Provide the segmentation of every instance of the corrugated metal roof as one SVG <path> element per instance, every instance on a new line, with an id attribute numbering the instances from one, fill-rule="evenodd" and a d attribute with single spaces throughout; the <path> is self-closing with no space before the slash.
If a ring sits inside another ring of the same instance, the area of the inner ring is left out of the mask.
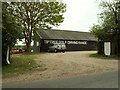
<path id="1" fill-rule="evenodd" d="M 39 34 L 40 38 L 45 39 L 54 39 L 67 40 L 86 40 L 89 41 L 87 40 L 92 41 L 97 41 L 97 37 L 96 39 L 91 33 L 87 32 L 72 31 L 62 30 L 38 30 L 37 33 Z"/>

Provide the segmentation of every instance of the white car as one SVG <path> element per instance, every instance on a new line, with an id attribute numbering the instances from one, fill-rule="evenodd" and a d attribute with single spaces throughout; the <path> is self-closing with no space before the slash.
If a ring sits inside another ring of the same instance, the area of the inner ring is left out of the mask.
<path id="1" fill-rule="evenodd" d="M 58 51 L 62 51 L 64 53 L 66 49 L 66 47 L 65 43 L 53 43 L 55 44 L 51 44 L 48 48 L 48 52 L 53 51 L 57 53 Z"/>

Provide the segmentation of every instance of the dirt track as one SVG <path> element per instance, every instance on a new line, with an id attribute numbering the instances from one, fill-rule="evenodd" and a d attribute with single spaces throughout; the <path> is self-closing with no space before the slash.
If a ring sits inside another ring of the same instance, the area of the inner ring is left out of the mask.
<path id="1" fill-rule="evenodd" d="M 46 70 L 42 71 L 39 71 L 39 67 L 38 70 L 33 72 L 34 73 L 20 75 L 16 77 L 10 78 L 5 78 L 3 82 L 21 81 L 30 80 L 41 80 L 57 78 L 68 77 L 81 75 L 85 75 L 90 74 L 104 72 L 115 70 L 119 69 L 118 68 L 118 61 L 116 60 L 108 60 L 98 59 L 90 57 L 89 56 L 90 54 L 95 53 L 97 52 L 93 51 L 83 51 L 79 52 L 78 51 L 74 52 L 70 52 L 60 53 L 62 52 L 56 53 L 40 53 L 39 55 L 35 55 L 35 59 L 34 59 L 37 63 L 38 64 L 42 64 L 43 66 Z"/>

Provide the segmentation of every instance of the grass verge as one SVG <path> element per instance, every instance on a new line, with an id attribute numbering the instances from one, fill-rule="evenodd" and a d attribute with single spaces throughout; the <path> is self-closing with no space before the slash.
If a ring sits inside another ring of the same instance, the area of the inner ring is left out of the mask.
<path id="1" fill-rule="evenodd" d="M 34 56 L 30 55 L 23 55 L 15 56 L 17 55 L 11 57 L 11 64 L 3 67 L 2 70 L 2 72 L 3 78 L 8 77 L 14 76 L 26 73 L 31 73 L 36 70 L 37 70 L 38 67 L 40 71 L 40 67 L 42 71 L 42 63 L 41 65 L 35 64 L 37 63 L 33 60 L 34 58 Z"/>
<path id="2" fill-rule="evenodd" d="M 103 59 L 110 59 L 108 60 L 114 59 L 118 60 L 119 59 L 118 56 L 114 55 L 107 56 L 98 54 L 96 53 L 97 54 L 92 54 L 88 56 L 91 57 Z"/>
<path id="3" fill-rule="evenodd" d="M 37 52 L 31 52 L 29 53 L 23 53 L 23 55 L 27 55 L 31 56 L 32 55 L 37 55 L 41 53 Z"/>

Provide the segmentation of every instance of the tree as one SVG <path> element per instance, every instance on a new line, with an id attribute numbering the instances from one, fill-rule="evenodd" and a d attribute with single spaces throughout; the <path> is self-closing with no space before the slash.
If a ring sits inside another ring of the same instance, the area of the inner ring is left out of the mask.
<path id="1" fill-rule="evenodd" d="M 52 2 L 48 0 L 44 1 L 46 2 L 12 2 L 10 5 L 10 12 L 16 19 L 19 23 L 21 23 L 22 28 L 23 26 L 23 32 L 25 40 L 26 46 L 26 51 L 29 52 L 30 52 L 31 48 L 32 35 L 36 33 L 34 32 L 39 28 L 45 29 L 49 29 L 53 26 L 57 26 L 61 24 L 59 23 L 62 23 L 64 19 L 63 14 L 66 10 L 66 5 L 61 2 L 56 1 Z"/>
<path id="2" fill-rule="evenodd" d="M 119 4 L 120 6 L 120 2 L 119 0 L 115 0 L 110 2 L 104 1 L 103 0 L 100 4 L 100 6 L 101 6 L 103 10 L 102 13 L 98 16 L 100 16 L 99 18 L 101 22 L 100 21 L 100 25 L 95 25 L 91 28 L 91 32 L 97 36 L 100 40 L 105 41 L 111 41 L 112 43 L 112 54 L 116 54 L 120 53 L 120 49 L 119 44 L 120 46 L 119 42 L 120 38 L 120 33 L 119 35 L 120 29 L 119 30 L 120 20 L 119 18 L 120 14 L 120 9 Z"/>
<path id="3" fill-rule="evenodd" d="M 104 12 L 106 11 L 112 14 L 107 17 L 113 19 L 111 20 L 112 24 L 109 25 L 112 25 L 108 27 L 114 26 L 112 34 L 114 34 L 112 36 L 113 40 L 114 41 L 112 41 L 114 45 L 112 46 L 114 46 L 113 49 L 113 53 L 116 54 L 120 54 L 120 42 L 119 44 L 120 36 L 120 26 L 119 28 L 120 24 L 120 1 L 118 0 L 114 0 L 110 2 L 102 2 L 101 5 L 104 9 L 106 6 L 106 10 Z M 109 24 L 110 20 L 109 22 L 106 23 Z"/>
<path id="4" fill-rule="evenodd" d="M 97 24 L 99 25 L 93 25 L 91 29 L 91 33 L 95 35 L 98 39 L 97 46 L 98 54 L 104 54 L 104 45 L 103 47 L 104 41 L 111 41 L 112 39 L 112 34 L 110 29 L 112 28 L 108 27 L 102 27 L 104 26 Z"/>
<path id="5" fill-rule="evenodd" d="M 10 58 L 8 58 L 8 60 L 5 58 L 9 57 L 7 56 L 7 52 L 11 50 L 11 49 L 15 44 L 17 39 L 20 38 L 21 34 L 21 31 L 19 26 L 15 21 L 14 17 L 11 16 L 8 11 L 8 3 L 4 2 L 2 4 L 2 63 L 3 65 L 10 64 Z M 9 55 L 10 57 L 10 54 L 8 54 Z"/>

